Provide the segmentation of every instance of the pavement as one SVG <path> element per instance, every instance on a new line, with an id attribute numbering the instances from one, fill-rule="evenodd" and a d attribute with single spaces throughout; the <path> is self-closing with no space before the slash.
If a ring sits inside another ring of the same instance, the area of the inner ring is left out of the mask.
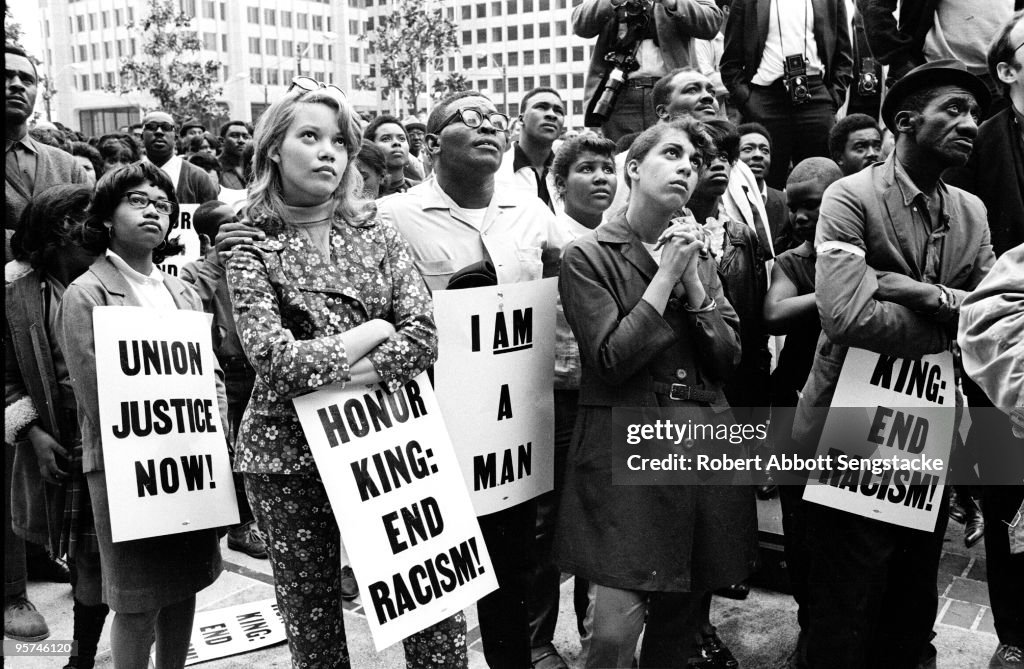
<path id="1" fill-rule="evenodd" d="M 969 550 L 963 547 L 962 526 L 949 522 L 939 573 L 940 606 L 935 626 L 939 669 L 985 669 L 997 644 L 988 597 L 983 542 Z M 747 600 L 738 601 L 716 598 L 712 608 L 712 620 L 718 627 L 720 636 L 736 656 L 742 669 L 786 669 L 797 638 L 796 606 L 789 594 L 755 586 Z M 197 610 L 210 610 L 274 597 L 269 563 L 228 549 L 225 540 L 221 547 L 226 570 L 217 582 L 197 595 Z M 362 607 L 358 600 L 346 604 L 345 623 L 352 666 L 361 669 L 403 668 L 405 664 L 401 643 L 376 654 Z M 29 597 L 45 616 L 51 630 L 50 641 L 72 639 L 72 597 L 68 584 L 33 583 L 29 584 Z M 209 669 L 286 669 L 292 665 L 285 643 L 269 648 L 194 665 Z M 562 581 L 561 607 L 554 643 L 572 669 L 580 667 L 580 644 L 572 609 L 572 578 Z M 764 547 L 771 544 L 780 524 L 777 500 L 759 503 L 759 521 Z M 466 611 L 468 622 L 469 664 L 471 669 L 486 669 L 474 606 Z M 61 669 L 67 658 L 47 657 L 6 657 L 6 666 L 15 669 Z M 109 618 L 101 639 L 97 667 L 104 669 L 112 667 L 109 649 Z"/>

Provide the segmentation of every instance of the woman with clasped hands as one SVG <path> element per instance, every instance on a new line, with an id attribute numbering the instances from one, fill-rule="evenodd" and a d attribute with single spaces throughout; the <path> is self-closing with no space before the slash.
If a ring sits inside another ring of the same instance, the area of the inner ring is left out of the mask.
<path id="1" fill-rule="evenodd" d="M 358 197 L 364 186 L 352 159 L 362 143 L 354 113 L 341 90 L 300 76 L 286 95 L 265 111 L 255 131 L 254 172 L 247 205 L 248 222 L 263 231 L 262 237 L 234 247 L 226 265 L 233 311 L 243 349 L 258 374 L 252 396 L 242 420 L 236 446 L 235 468 L 244 474 L 247 495 L 257 522 L 264 533 L 274 576 L 277 601 L 285 626 L 294 668 L 345 668 L 350 666 L 343 621 L 339 528 L 291 400 L 331 384 L 378 383 L 393 392 L 432 364 L 436 357 L 436 334 L 430 297 L 410 258 L 407 246 L 394 227 L 377 219 L 374 206 Z M 465 620 L 460 613 L 405 640 L 408 667 L 466 667 Z"/>
<path id="2" fill-rule="evenodd" d="M 579 415 L 572 440 L 556 537 L 556 561 L 562 569 L 591 581 L 583 647 L 585 667 L 629 667 L 646 620 L 640 667 L 686 666 L 689 658 L 700 655 L 696 641 L 703 593 L 746 579 L 753 566 L 757 548 L 754 498 L 746 487 L 728 486 L 648 485 L 613 485 L 613 458 L 624 460 L 622 448 L 612 448 L 612 407 L 688 407 L 695 423 L 729 421 L 728 406 L 720 389 L 741 358 L 737 317 L 725 297 L 712 259 L 703 252 L 702 231 L 689 216 L 677 218 L 693 191 L 712 145 L 700 123 L 688 118 L 653 126 L 636 139 L 626 157 L 625 175 L 631 189 L 627 207 L 602 226 L 565 248 L 560 275 L 560 293 L 566 316 L 579 344 L 582 366 Z"/>

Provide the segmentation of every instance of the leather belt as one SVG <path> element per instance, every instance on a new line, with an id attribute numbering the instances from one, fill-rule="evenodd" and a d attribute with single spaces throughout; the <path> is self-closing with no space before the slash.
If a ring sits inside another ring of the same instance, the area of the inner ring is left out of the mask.
<path id="1" fill-rule="evenodd" d="M 630 76 L 625 83 L 628 88 L 652 88 L 659 79 L 658 77 L 650 77 L 640 76 L 636 77 Z"/>
<path id="2" fill-rule="evenodd" d="M 655 393 L 666 395 L 673 400 L 684 400 L 708 403 L 714 402 L 720 399 L 720 394 L 716 391 L 707 390 L 695 386 L 677 383 L 672 383 L 652 382 L 652 388 Z"/>

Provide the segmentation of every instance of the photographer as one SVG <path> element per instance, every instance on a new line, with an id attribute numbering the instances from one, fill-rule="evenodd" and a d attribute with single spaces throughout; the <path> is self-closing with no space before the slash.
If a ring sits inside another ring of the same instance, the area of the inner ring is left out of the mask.
<path id="1" fill-rule="evenodd" d="M 725 49 L 721 64 L 722 79 L 747 122 L 754 121 L 766 126 L 773 140 L 773 156 L 766 183 L 773 188 L 783 189 L 790 162 L 797 163 L 808 157 L 828 156 L 828 134 L 835 121 L 836 110 L 843 104 L 852 75 L 852 50 L 845 2 L 838 0 L 774 0 L 758 2 L 754 0 L 734 0 L 725 35 Z"/>
<path id="2" fill-rule="evenodd" d="M 586 0 L 573 10 L 573 31 L 578 37 L 598 37 L 589 68 L 585 93 L 588 100 L 587 126 L 600 126 L 607 138 L 616 141 L 624 135 L 642 131 L 658 121 L 651 98 L 652 88 L 659 78 L 678 67 L 697 67 L 694 39 L 714 39 L 726 15 L 715 0 L 649 0 Z"/>

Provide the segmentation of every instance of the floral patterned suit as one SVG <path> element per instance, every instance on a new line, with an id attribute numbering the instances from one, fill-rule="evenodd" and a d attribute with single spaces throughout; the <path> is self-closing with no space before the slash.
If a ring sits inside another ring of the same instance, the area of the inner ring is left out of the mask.
<path id="1" fill-rule="evenodd" d="M 350 379 L 350 366 L 342 334 L 367 320 L 382 318 L 394 324 L 396 333 L 367 356 L 389 390 L 394 390 L 432 364 L 436 357 L 436 332 L 428 290 L 412 262 L 406 243 L 392 225 L 374 218 L 357 226 L 337 217 L 329 233 L 329 260 L 296 227 L 287 225 L 264 240 L 237 247 L 226 265 L 234 314 L 243 348 L 257 374 L 253 395 L 243 417 L 236 448 L 236 470 L 245 473 L 248 496 L 259 526 L 265 531 L 274 573 L 278 602 L 287 630 L 294 667 L 349 667 L 340 596 L 339 530 L 291 401 L 295 397 Z M 461 613 L 405 640 L 408 665 L 418 667 L 466 667 L 465 620 Z"/>

